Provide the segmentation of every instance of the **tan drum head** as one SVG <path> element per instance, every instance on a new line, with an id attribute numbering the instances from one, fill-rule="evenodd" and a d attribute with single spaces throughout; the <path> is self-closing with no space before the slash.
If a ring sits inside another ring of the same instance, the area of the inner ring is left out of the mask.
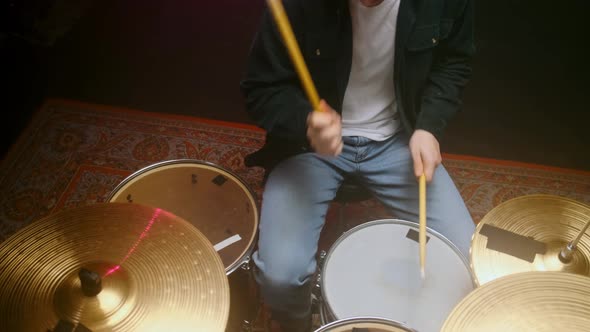
<path id="1" fill-rule="evenodd" d="M 417 332 L 414 330 L 406 327 L 399 323 L 388 319 L 368 317 L 369 318 L 353 318 L 345 319 L 333 322 L 318 329 L 316 332 L 393 332 Z"/>
<path id="2" fill-rule="evenodd" d="M 117 186 L 108 199 L 109 202 L 125 202 L 145 205 L 162 209 L 172 213 L 190 222 L 208 238 L 219 254 L 228 274 L 240 266 L 252 251 L 258 226 L 258 210 L 253 193 L 242 180 L 230 172 L 214 164 L 202 161 L 182 159 L 162 162 L 146 167 L 130 175 Z"/>

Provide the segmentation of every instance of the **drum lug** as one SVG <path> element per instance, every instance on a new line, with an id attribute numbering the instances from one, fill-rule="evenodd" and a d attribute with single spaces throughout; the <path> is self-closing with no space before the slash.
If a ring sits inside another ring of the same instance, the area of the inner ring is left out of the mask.
<path id="1" fill-rule="evenodd" d="M 315 279 L 314 289 L 315 289 L 319 290 L 321 287 L 321 274 L 322 273 L 318 272 Z"/>
<path id="2" fill-rule="evenodd" d="M 322 270 L 325 259 L 327 255 L 326 251 L 323 250 L 319 252 L 318 258 L 318 262 L 317 267 L 318 265 L 316 276 L 315 278 L 312 292 L 315 298 L 318 302 L 321 298 L 321 278 Z"/>
<path id="3" fill-rule="evenodd" d="M 323 266 L 325 259 L 327 255 L 327 254 L 325 250 L 321 250 L 319 254 L 318 265 L 319 268 L 321 269 Z"/>
<path id="4" fill-rule="evenodd" d="M 244 332 L 251 332 L 252 330 L 252 325 L 249 320 L 245 320 L 242 322 L 241 331 Z"/>
<path id="5" fill-rule="evenodd" d="M 245 261 L 241 264 L 240 268 L 245 271 L 250 271 L 251 267 L 250 262 L 250 258 L 248 255 L 246 258 L 245 256 Z"/>
<path id="6" fill-rule="evenodd" d="M 315 297 L 315 298 L 319 300 L 321 297 L 321 275 L 322 274 L 318 273 L 315 279 L 314 286 L 312 290 L 312 292 Z"/>

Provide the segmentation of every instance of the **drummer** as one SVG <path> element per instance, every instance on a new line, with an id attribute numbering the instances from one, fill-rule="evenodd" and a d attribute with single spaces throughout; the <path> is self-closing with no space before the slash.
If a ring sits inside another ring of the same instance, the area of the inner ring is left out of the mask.
<path id="1" fill-rule="evenodd" d="M 418 176 L 424 174 L 428 183 L 428 226 L 446 236 L 467 256 L 474 223 L 457 188 L 441 163 L 440 141 L 446 126 L 461 107 L 462 90 L 471 76 L 470 60 L 474 53 L 473 28 L 473 5 L 471 0 L 424 2 L 419 9 L 410 0 L 292 0 L 283 3 L 321 99 L 320 112 L 313 112 L 269 11 L 265 13 L 249 54 L 245 76 L 240 84 L 249 114 L 267 133 L 266 145 L 253 156 L 268 170 L 261 210 L 258 248 L 253 257 L 263 298 L 284 331 L 307 331 L 311 329 L 310 278 L 316 269 L 315 254 L 328 207 L 345 177 L 355 176 L 399 219 L 418 221 Z"/>

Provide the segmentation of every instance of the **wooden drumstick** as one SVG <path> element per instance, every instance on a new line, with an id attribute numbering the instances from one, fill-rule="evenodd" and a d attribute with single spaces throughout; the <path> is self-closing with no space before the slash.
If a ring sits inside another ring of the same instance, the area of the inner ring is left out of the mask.
<path id="1" fill-rule="evenodd" d="M 421 275 L 422 279 L 425 279 L 425 272 L 426 240 L 426 179 L 424 174 L 422 174 L 419 179 L 419 237 L 420 263 Z"/>
<path id="2" fill-rule="evenodd" d="M 267 0 L 267 3 L 273 15 L 274 19 L 277 24 L 289 54 L 297 72 L 308 98 L 312 106 L 315 111 L 320 111 L 319 106 L 320 100 L 310 74 L 307 68 L 299 47 L 295 38 L 290 24 L 281 1 L 282 0 Z"/>

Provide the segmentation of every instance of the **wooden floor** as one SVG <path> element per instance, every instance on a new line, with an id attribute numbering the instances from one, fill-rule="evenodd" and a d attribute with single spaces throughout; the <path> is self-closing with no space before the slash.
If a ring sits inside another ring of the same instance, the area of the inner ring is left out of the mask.
<path id="1" fill-rule="evenodd" d="M 246 55 L 264 4 L 264 0 L 170 1 L 122 0 L 97 1 L 76 20 L 61 15 L 65 33 L 51 45 L 34 46 L 11 34 L 3 34 L 2 63 L 6 73 L 8 107 L 3 111 L 17 119 L 3 122 L 3 131 L 11 138 L 3 144 L 3 153 L 26 124 L 32 113 L 45 97 L 58 97 L 166 113 L 186 114 L 223 120 L 250 123 L 245 113 L 238 86 Z M 547 1 L 500 1 L 476 1 L 476 37 L 478 53 L 474 61 L 474 76 L 465 93 L 464 111 L 453 121 L 441 146 L 444 152 L 518 161 L 585 170 L 590 170 L 590 135 L 586 129 L 590 119 L 587 101 L 590 51 L 586 44 L 588 29 L 585 20 L 590 7 L 586 1 L 576 0 L 568 1 L 567 6 Z M 21 12 L 14 10 L 13 21 L 25 21 Z"/>

